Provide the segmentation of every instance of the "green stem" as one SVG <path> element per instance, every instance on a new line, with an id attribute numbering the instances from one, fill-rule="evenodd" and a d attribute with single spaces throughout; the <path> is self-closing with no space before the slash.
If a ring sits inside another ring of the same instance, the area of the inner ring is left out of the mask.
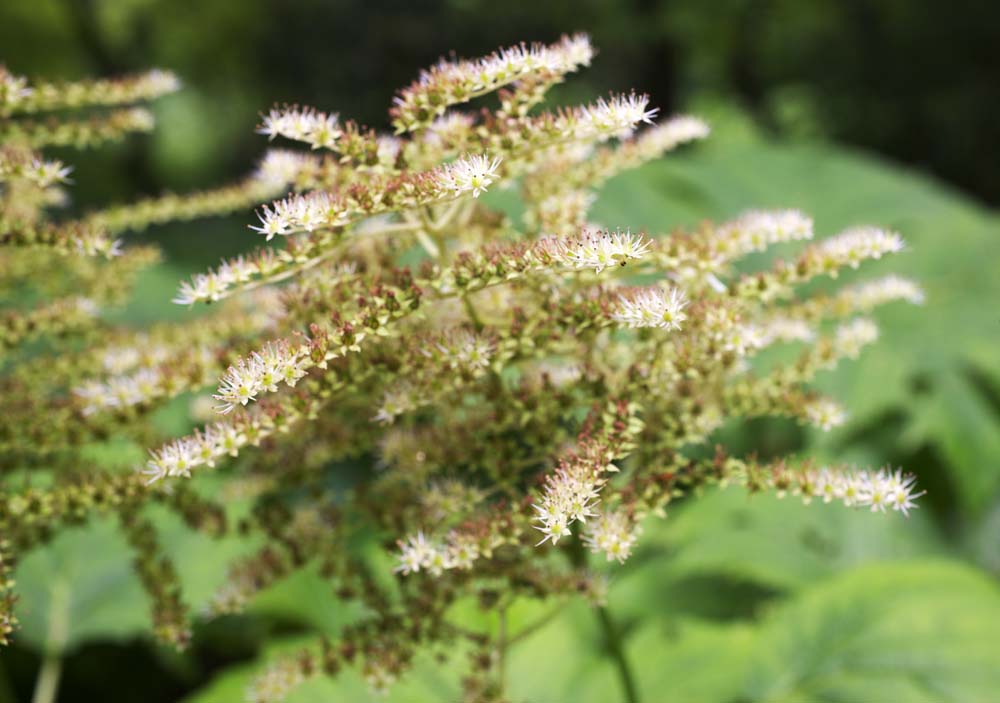
<path id="1" fill-rule="evenodd" d="M 462 300 L 466 310 L 477 332 L 485 328 L 473 305 L 468 295 L 463 295 Z"/>
<path id="2" fill-rule="evenodd" d="M 615 665 L 623 690 L 626 703 L 639 703 L 640 699 L 633 674 L 624 650 L 620 631 L 612 617 L 607 606 L 599 606 L 595 608 L 605 641 L 608 653 Z M 587 553 L 578 534 L 573 534 L 572 541 L 567 544 L 567 554 L 572 565 L 576 568 L 581 570 L 586 569 L 588 557 Z"/>
<path id="3" fill-rule="evenodd" d="M 507 631 L 507 608 L 503 607 L 499 613 L 498 638 L 497 636 L 498 658 L 497 674 L 498 680 L 498 688 L 501 698 L 505 690 L 506 678 L 506 660 L 507 650 L 509 645 Z"/>
<path id="4" fill-rule="evenodd" d="M 606 641 L 609 653 L 616 666 L 625 695 L 625 702 L 630 703 L 639 703 L 639 697 L 634 677 L 624 651 L 620 631 L 613 619 L 610 612 L 606 606 L 599 606 L 596 610 Z"/>
<path id="5" fill-rule="evenodd" d="M 37 679 L 31 703 L 55 703 L 62 670 L 62 652 L 66 644 L 69 622 L 69 587 L 62 580 L 52 584 L 47 636 L 45 646 L 45 655 Z"/>
<path id="6" fill-rule="evenodd" d="M 50 653 L 45 655 L 37 679 L 31 703 L 55 703 L 62 666 L 62 659 L 58 654 Z"/>

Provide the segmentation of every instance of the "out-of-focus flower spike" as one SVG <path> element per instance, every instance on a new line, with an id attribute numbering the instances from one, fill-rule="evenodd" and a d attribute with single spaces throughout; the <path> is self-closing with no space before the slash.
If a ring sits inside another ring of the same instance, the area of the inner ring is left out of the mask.
<path id="1" fill-rule="evenodd" d="M 420 77 L 396 96 L 390 115 L 397 133 L 417 130 L 428 126 L 450 106 L 470 100 L 535 74 L 564 75 L 590 63 L 594 52 L 586 35 L 578 34 L 548 46 L 523 44 L 503 49 L 483 58 L 474 60 L 444 61 L 421 73 Z"/>

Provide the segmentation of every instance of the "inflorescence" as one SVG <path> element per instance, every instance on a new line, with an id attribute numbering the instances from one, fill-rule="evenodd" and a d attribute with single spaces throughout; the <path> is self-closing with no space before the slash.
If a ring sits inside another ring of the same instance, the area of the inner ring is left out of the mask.
<path id="1" fill-rule="evenodd" d="M 592 221 L 591 204 L 604 181 L 710 135 L 707 123 L 685 114 L 658 121 L 647 97 L 629 92 L 550 112 L 541 107 L 547 90 L 593 60 L 589 38 L 577 34 L 550 45 L 517 45 L 476 60 L 443 60 L 398 93 L 389 114 L 393 134 L 383 134 L 310 107 L 278 106 L 265 114 L 257 132 L 304 148 L 271 150 L 247 179 L 211 191 L 155 198 L 70 219 L 57 216 L 73 171 L 40 151 L 52 144 L 90 145 L 151 127 L 151 113 L 134 105 L 179 88 L 175 76 L 157 71 L 126 79 L 68 84 L 34 83 L 0 68 L 0 269 L 9 290 L 33 284 L 40 293 L 6 312 L 0 352 L 15 353 L 1 378 L 11 399 L 1 430 L 9 475 L 28 464 L 52 467 L 49 485 L 10 480 L 0 506 L 0 642 L 15 630 L 14 596 L 6 576 L 19 556 L 51 539 L 56 527 L 117 514 L 152 604 L 155 635 L 180 647 L 188 642 L 192 613 L 143 507 L 154 500 L 177 512 L 190 527 L 218 537 L 228 529 L 227 491 L 249 496 L 255 507 L 240 525 L 248 545 L 202 616 L 241 611 L 261 590 L 310 564 L 367 614 L 332 638 L 273 664 L 248 691 L 250 701 L 274 701 L 311 676 L 356 665 L 377 690 L 404 675 L 417 648 L 465 641 L 473 658 L 464 685 L 468 701 L 499 700 L 496 633 L 470 633 L 449 620 L 449 606 L 461 597 L 500 592 L 537 599 L 601 598 L 605 582 L 587 563 L 588 551 L 620 564 L 642 546 L 643 523 L 704 485 L 728 485 L 907 516 L 922 493 L 900 469 L 867 470 L 790 458 L 766 463 L 709 450 L 725 420 L 777 415 L 826 432 L 847 422 L 847 408 L 811 388 L 814 378 L 878 340 L 874 309 L 894 301 L 923 302 L 918 284 L 895 275 L 832 288 L 840 273 L 905 249 L 899 234 L 870 226 L 816 240 L 813 220 L 798 210 L 753 211 L 690 231 L 648 234 Z M 212 303 L 205 314 L 137 330 L 112 324 L 104 312 L 128 298 L 138 273 L 158 259 L 155 249 L 130 243 L 125 235 L 153 224 L 242 211 L 258 245 L 181 284 L 173 302 L 186 307 Z M 150 449 L 139 471 L 81 465 L 79 448 L 112 436 Z M 182 437 L 165 437 L 152 417 L 158 407 L 191 393 L 199 415 L 214 405 L 215 418 Z M 352 546 L 366 540 L 396 561 L 391 590 Z M 520 223 L 492 207 L 487 192 L 517 188 L 524 208 Z M 796 245 L 800 250 L 754 272 L 735 266 L 745 255 Z M 357 485 L 334 492 L 329 476 L 348 461 L 361 468 Z M 789 363 L 757 364 L 757 357 L 772 345 L 794 345 L 799 355 Z M 88 116 L 39 122 L 34 113 L 89 108 Z M 198 479 L 210 470 L 221 471 L 223 494 L 210 495 Z M 497 101 L 465 107 L 491 92 Z"/>

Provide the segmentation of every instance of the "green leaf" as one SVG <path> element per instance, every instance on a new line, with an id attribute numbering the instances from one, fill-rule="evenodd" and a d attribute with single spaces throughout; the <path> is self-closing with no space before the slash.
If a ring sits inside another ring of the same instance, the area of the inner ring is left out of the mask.
<path id="1" fill-rule="evenodd" d="M 889 700 L 894 703 L 987 702 L 995 699 L 1000 680 L 1000 661 L 995 634 L 1000 626 L 1000 592 L 992 581 L 975 570 L 955 562 L 934 561 L 862 567 L 808 588 L 795 598 L 773 609 L 758 624 L 715 625 L 689 620 L 664 624 L 648 624 L 632 638 L 627 649 L 645 700 L 680 700 L 751 701 L 755 703 L 846 703 Z"/>
<path id="2" fill-rule="evenodd" d="M 133 553 L 113 518 L 100 518 L 83 527 L 66 530 L 45 546 L 28 553 L 19 563 L 14 575 L 18 594 L 17 612 L 22 624 L 18 639 L 44 651 L 64 652 L 88 640 L 123 640 L 148 634 L 151 628 L 150 602 L 133 569 Z M 174 514 L 161 507 L 154 507 L 147 511 L 157 528 L 165 554 L 173 559 L 183 588 L 183 596 L 195 616 L 224 581 L 229 564 L 238 556 L 252 550 L 254 544 L 234 538 L 216 539 L 191 530 Z"/>
<path id="3" fill-rule="evenodd" d="M 656 575 L 650 582 L 655 588 L 664 581 L 672 582 L 693 576 L 714 576 L 752 582 L 771 589 L 791 589 L 829 577 L 844 569 L 871 562 L 896 560 L 943 553 L 944 549 L 934 527 L 923 512 L 915 511 L 908 520 L 899 514 L 878 514 L 815 501 L 807 506 L 794 496 L 780 499 L 768 494 L 750 495 L 740 488 L 733 487 L 722 490 L 710 490 L 676 507 L 662 523 L 650 519 L 637 557 L 650 563 Z"/>
<path id="4" fill-rule="evenodd" d="M 636 677 L 641 701 L 738 701 L 750 673 L 754 651 L 756 632 L 752 626 L 744 624 L 721 625 L 689 619 L 667 625 L 658 622 L 647 624 L 629 640 L 626 650 L 628 659 Z"/>
<path id="5" fill-rule="evenodd" d="M 334 596 L 332 583 L 318 574 L 319 566 L 314 563 L 296 571 L 256 596 L 246 609 L 248 613 L 299 621 L 308 625 L 321 633 L 335 633 L 346 624 L 357 619 L 363 608 L 354 602 L 341 602 Z"/>
<path id="6" fill-rule="evenodd" d="M 865 567 L 814 588 L 772 613 L 761 630 L 746 694 L 747 700 L 792 702 L 855 701 L 935 702 L 942 701 L 985 702 L 995 700 L 1000 683 L 1000 659 L 995 636 L 1000 627 L 1000 591 L 991 579 L 959 563 L 931 562 Z"/>
<path id="7" fill-rule="evenodd" d="M 132 569 L 129 547 L 112 520 L 100 520 L 85 528 L 65 531 L 44 548 L 28 554 L 19 564 L 15 574 L 19 596 L 17 612 L 23 628 L 16 636 L 40 650 L 57 653 L 65 651 L 89 639 L 125 640 L 150 629 L 149 603 Z"/>
<path id="8" fill-rule="evenodd" d="M 936 438 L 942 455 L 954 469 L 955 483 L 965 504 L 971 507 L 977 514 L 981 514 L 995 496 L 997 463 L 1000 456 L 1000 422 L 995 421 L 992 409 L 980 393 L 970 385 L 969 378 L 950 369 L 934 378 L 935 393 L 918 398 L 912 407 L 913 421 L 908 427 L 903 440 L 913 446 L 918 446 L 925 441 Z"/>

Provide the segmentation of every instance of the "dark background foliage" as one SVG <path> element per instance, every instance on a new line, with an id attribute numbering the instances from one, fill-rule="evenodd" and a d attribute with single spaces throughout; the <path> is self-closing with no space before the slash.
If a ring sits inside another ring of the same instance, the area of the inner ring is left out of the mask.
<path id="1" fill-rule="evenodd" d="M 245 127 L 274 102 L 297 102 L 337 110 L 378 128 L 386 125 L 386 109 L 394 89 L 414 78 L 417 69 L 450 52 L 469 57 L 518 41 L 548 41 L 567 31 L 588 30 L 602 52 L 592 69 L 574 83 L 573 91 L 583 95 L 630 88 L 650 93 L 654 103 L 669 113 L 697 96 L 720 95 L 739 103 L 775 134 L 825 136 L 864 147 L 930 171 L 994 205 L 1000 198 L 1000 175 L 994 165 L 1000 139 L 992 106 L 1000 104 L 999 5 L 979 0 L 725 0 L 709 3 L 693 0 L 550 0 L 543 2 L 468 0 L 103 0 L 7 0 L 0 7 L 0 57 L 16 72 L 69 78 L 114 74 L 160 64 L 178 72 L 189 86 L 187 100 L 197 103 L 189 124 L 174 126 L 190 142 L 177 153 L 162 156 L 157 177 L 137 166 L 130 181 L 143 190 L 157 190 L 165 176 L 177 187 L 211 182 L 244 169 L 261 147 Z"/>

